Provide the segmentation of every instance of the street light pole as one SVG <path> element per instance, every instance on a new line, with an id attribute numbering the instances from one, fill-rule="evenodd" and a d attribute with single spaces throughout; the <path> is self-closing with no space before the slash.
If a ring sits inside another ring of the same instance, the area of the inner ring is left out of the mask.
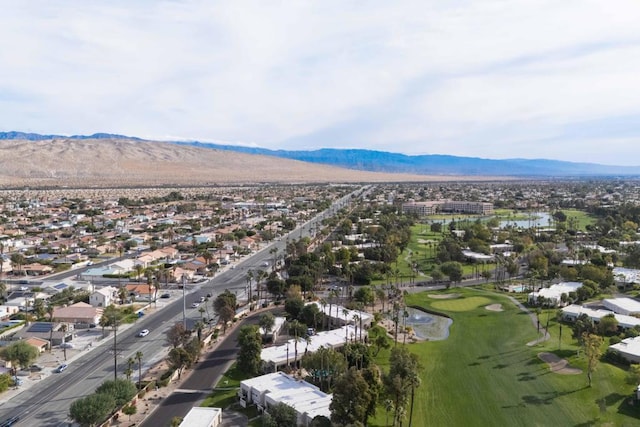
<path id="1" fill-rule="evenodd" d="M 113 348 L 114 358 L 114 380 L 117 380 L 117 341 L 116 337 L 117 333 L 117 319 L 114 318 L 113 330 L 114 334 Z"/>
<path id="2" fill-rule="evenodd" d="M 182 278 L 183 300 L 183 326 L 186 331 L 186 290 L 185 292 L 186 284 L 186 277 L 183 273 Z"/>

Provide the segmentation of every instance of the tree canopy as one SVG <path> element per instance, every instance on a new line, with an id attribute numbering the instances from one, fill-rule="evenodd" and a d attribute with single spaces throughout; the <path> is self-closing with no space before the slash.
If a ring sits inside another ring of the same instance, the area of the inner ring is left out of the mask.
<path id="1" fill-rule="evenodd" d="M 239 370 L 250 376 L 255 376 L 260 372 L 261 364 L 262 338 L 256 325 L 246 325 L 241 327 L 238 338 L 239 350 L 237 361 L 237 365 Z"/>

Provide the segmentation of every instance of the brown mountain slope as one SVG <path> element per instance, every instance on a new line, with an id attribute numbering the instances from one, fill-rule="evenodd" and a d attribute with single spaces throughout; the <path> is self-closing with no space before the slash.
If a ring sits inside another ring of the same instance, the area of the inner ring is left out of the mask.
<path id="1" fill-rule="evenodd" d="M 198 185 L 226 183 L 278 182 L 287 183 L 328 182 L 391 182 L 466 179 L 462 177 L 444 177 L 364 172 L 271 157 L 176 145 L 163 142 L 94 139 L 82 140 L 58 139 L 43 141 L 8 140 L 0 141 L 0 186 L 101 186 Z"/>

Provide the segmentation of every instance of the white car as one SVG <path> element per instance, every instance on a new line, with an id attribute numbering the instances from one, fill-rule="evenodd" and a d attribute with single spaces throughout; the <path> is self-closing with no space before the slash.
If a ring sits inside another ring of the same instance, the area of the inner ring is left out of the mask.
<path id="1" fill-rule="evenodd" d="M 150 332 L 148 329 L 143 329 L 136 335 L 139 337 L 143 337 L 147 336 Z"/>
<path id="2" fill-rule="evenodd" d="M 195 302 L 191 304 L 191 308 L 195 308 L 199 307 L 200 303 L 196 302 Z"/>
<path id="3" fill-rule="evenodd" d="M 64 342 L 60 344 L 60 348 L 64 348 L 73 349 L 74 347 L 74 345 L 72 343 L 68 342 Z"/>

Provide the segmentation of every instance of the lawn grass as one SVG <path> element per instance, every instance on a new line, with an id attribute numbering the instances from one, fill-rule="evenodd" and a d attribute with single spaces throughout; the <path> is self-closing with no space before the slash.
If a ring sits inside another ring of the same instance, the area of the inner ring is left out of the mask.
<path id="1" fill-rule="evenodd" d="M 588 388 L 586 374 L 562 375 L 550 372 L 547 366 L 537 356 L 539 352 L 550 351 L 565 357 L 578 368 L 585 369 L 585 359 L 577 356 L 575 343 L 567 326 L 563 327 L 562 343 L 558 338 L 560 325 L 555 321 L 554 312 L 549 312 L 550 340 L 533 347 L 525 345 L 539 336 L 529 316 L 516 307 L 505 295 L 482 290 L 456 288 L 448 292 L 460 294 L 460 298 L 448 300 L 428 298 L 434 291 L 406 295 L 407 304 L 444 312 L 454 320 L 447 340 L 410 344 L 409 349 L 419 355 L 423 368 L 421 373 L 422 385 L 416 392 L 413 420 L 413 426 L 576 426 L 605 425 L 616 426 L 640 424 L 640 409 L 628 404 L 634 388 L 624 383 L 625 370 L 602 361 L 593 376 L 593 387 Z M 386 414 L 381 405 L 369 426 L 385 426 Z M 444 302 L 455 303 L 454 308 L 460 310 L 465 299 L 471 300 L 466 311 L 447 311 L 438 304 Z M 500 303 L 505 311 L 497 312 L 485 310 L 485 303 Z M 547 311 L 540 312 L 540 323 L 547 324 Z M 382 351 L 378 358 L 387 356 Z"/>
<path id="2" fill-rule="evenodd" d="M 205 407 L 215 407 L 225 409 L 234 406 L 234 410 L 245 413 L 250 418 L 257 416 L 257 411 L 254 406 L 244 409 L 238 405 L 238 400 L 237 391 L 240 387 L 240 381 L 251 378 L 237 368 L 236 364 L 233 364 L 231 368 L 223 375 L 214 388 L 212 393 L 204 400 L 200 406 Z"/>
<path id="3" fill-rule="evenodd" d="M 570 209 L 562 209 L 562 211 L 567 217 L 567 219 L 571 218 L 575 218 L 577 221 L 577 228 L 582 231 L 586 231 L 586 226 L 591 224 L 595 224 L 596 218 L 590 215 L 586 212 L 580 210 Z"/>

